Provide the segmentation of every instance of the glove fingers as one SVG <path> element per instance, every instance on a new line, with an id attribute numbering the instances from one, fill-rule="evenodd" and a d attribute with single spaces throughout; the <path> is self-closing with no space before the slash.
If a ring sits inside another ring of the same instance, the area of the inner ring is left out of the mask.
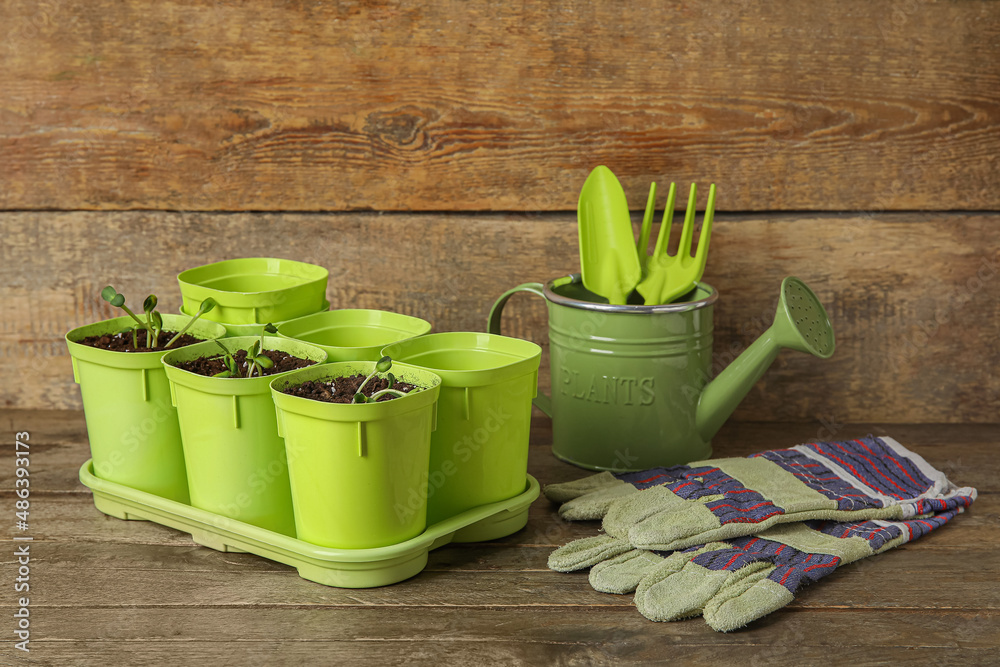
<path id="1" fill-rule="evenodd" d="M 576 540 L 556 549 L 548 558 L 548 568 L 560 572 L 571 572 L 589 567 L 632 550 L 632 546 L 627 541 L 616 539 L 607 535 L 600 535 Z"/>
<path id="2" fill-rule="evenodd" d="M 592 587 L 601 592 L 621 594 L 631 593 L 635 590 L 641 580 L 654 569 L 664 562 L 665 558 L 649 551 L 636 549 L 597 564 L 592 567 L 589 577 Z"/>
<path id="3" fill-rule="evenodd" d="M 716 631 L 727 632 L 743 627 L 749 623 L 785 606 L 792 601 L 793 596 L 789 589 L 768 577 L 776 569 L 772 567 L 754 573 L 746 578 L 725 586 L 706 604 L 703 614 L 707 623 Z"/>
<path id="4" fill-rule="evenodd" d="M 631 495 L 613 504 L 604 518 L 603 527 L 608 534 L 630 539 L 635 546 L 652 550 L 671 550 L 704 543 L 709 540 L 699 538 L 702 534 L 720 528 L 719 520 L 703 504 L 684 500 L 662 487 L 654 487 Z"/>
<path id="5" fill-rule="evenodd" d="M 639 493 L 633 485 L 622 483 L 615 485 L 608 485 L 568 501 L 559 508 L 559 513 L 562 518 L 569 520 L 593 520 L 602 519 L 606 514 L 610 506 L 616 501 L 627 496 Z"/>
<path id="6" fill-rule="evenodd" d="M 564 483 L 549 484 L 544 487 L 543 493 L 550 501 L 561 504 L 588 493 L 610 486 L 626 485 L 622 481 L 617 479 L 612 473 L 606 471 L 594 475 Z"/>
<path id="7" fill-rule="evenodd" d="M 678 572 L 675 568 L 675 564 L 665 562 L 662 567 L 656 568 L 640 581 L 637 587 L 634 599 L 637 608 L 642 615 L 653 621 L 670 621 L 700 615 L 705 605 L 724 585 L 730 573 L 724 570 L 711 570 L 692 562 L 685 563 Z"/>

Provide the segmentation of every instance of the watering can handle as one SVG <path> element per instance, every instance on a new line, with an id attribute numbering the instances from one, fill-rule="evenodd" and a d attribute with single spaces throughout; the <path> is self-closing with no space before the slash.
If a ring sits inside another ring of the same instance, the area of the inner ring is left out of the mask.
<path id="1" fill-rule="evenodd" d="M 519 292 L 529 292 L 545 299 L 542 283 L 524 283 L 513 288 L 502 294 L 492 307 L 488 319 L 488 333 L 501 335 L 501 317 L 503 308 L 512 295 Z M 548 416 L 552 417 L 551 398 L 539 391 L 532 403 Z"/>

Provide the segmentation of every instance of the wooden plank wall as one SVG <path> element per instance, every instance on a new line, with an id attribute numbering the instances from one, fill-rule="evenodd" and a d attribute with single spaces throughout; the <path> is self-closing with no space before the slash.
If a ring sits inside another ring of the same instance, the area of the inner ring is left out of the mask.
<path id="1" fill-rule="evenodd" d="M 577 271 L 574 210 L 579 187 L 594 164 L 608 164 L 621 178 L 634 209 L 643 204 L 649 181 L 665 183 L 715 182 L 719 189 L 717 225 L 706 277 L 722 294 L 716 313 L 716 351 L 721 367 L 769 323 L 781 277 L 794 273 L 809 282 L 827 305 L 838 334 L 838 353 L 827 363 L 787 352 L 741 406 L 738 417 L 766 421 L 997 422 L 1000 392 L 1000 4 L 984 1 L 909 2 L 851 0 L 829 6 L 803 0 L 663 2 L 300 2 L 54 0 L 38 4 L 0 2 L 5 21 L 0 72 L 0 302 L 7 308 L 0 327 L 0 406 L 80 408 L 61 336 L 70 328 L 110 314 L 97 298 L 100 287 L 111 282 L 136 300 L 154 290 L 169 311 L 178 304 L 174 276 L 185 267 L 230 257 L 274 254 L 329 266 L 333 306 L 377 307 L 424 316 L 439 330 L 481 329 L 490 303 L 508 286 Z M 544 307 L 521 297 L 511 302 L 507 332 L 545 342 Z"/>

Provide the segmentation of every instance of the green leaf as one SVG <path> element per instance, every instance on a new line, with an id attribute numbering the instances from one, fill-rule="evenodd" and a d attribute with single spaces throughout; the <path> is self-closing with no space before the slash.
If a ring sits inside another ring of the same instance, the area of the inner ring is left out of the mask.
<path id="1" fill-rule="evenodd" d="M 367 402 L 367 399 L 360 391 L 353 396 L 353 402 L 357 404 L 362 404 Z"/>
<path id="2" fill-rule="evenodd" d="M 148 295 L 143 303 L 143 308 L 144 312 L 149 313 L 153 311 L 156 307 L 158 301 L 156 296 L 153 294 Z"/>
<path id="3" fill-rule="evenodd" d="M 106 286 L 101 292 L 101 298 L 110 303 L 114 299 L 118 296 L 117 291 L 111 286 Z"/>
<path id="4" fill-rule="evenodd" d="M 391 369 L 392 364 L 392 359 L 388 356 L 384 356 L 376 363 L 376 371 L 380 373 L 384 373 Z"/>
<path id="5" fill-rule="evenodd" d="M 226 378 L 234 377 L 231 371 L 225 370 L 227 371 L 222 371 L 213 375 L 213 377 Z"/>
<path id="6" fill-rule="evenodd" d="M 162 315 L 157 311 L 153 311 L 151 314 L 151 320 L 155 329 L 162 330 L 163 326 L 163 322 Z"/>
<path id="7" fill-rule="evenodd" d="M 278 329 L 275 325 L 271 323 L 267 323 L 264 327 L 264 332 L 273 334 L 277 333 Z"/>
<path id="8" fill-rule="evenodd" d="M 272 360 L 265 355 L 261 354 L 254 358 L 256 363 L 263 368 L 268 369 L 272 368 L 274 364 Z"/>
<path id="9" fill-rule="evenodd" d="M 238 375 L 239 373 L 236 361 L 232 356 L 227 355 L 224 360 L 224 362 L 229 371 L 234 375 Z"/>
<path id="10" fill-rule="evenodd" d="M 199 316 L 204 314 L 212 310 L 217 306 L 217 302 L 213 298 L 209 297 L 202 301 L 197 314 Z"/>
<path id="11" fill-rule="evenodd" d="M 120 307 L 124 305 L 125 301 L 125 296 L 119 293 L 115 295 L 113 299 L 110 300 L 111 305 L 116 307 Z"/>
<path id="12" fill-rule="evenodd" d="M 387 388 L 391 388 L 395 385 L 396 380 L 395 376 L 391 373 L 390 372 L 387 376 Z"/>
<path id="13" fill-rule="evenodd" d="M 252 344 L 248 350 L 248 357 L 253 358 L 257 357 L 261 351 L 261 346 L 259 340 L 255 340 Z"/>

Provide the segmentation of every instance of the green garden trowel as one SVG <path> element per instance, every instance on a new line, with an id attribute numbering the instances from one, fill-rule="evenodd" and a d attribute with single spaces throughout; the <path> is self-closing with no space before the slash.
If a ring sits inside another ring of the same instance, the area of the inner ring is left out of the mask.
<path id="1" fill-rule="evenodd" d="M 628 297 L 640 280 L 642 274 L 625 193 L 619 181 L 608 167 L 601 165 L 593 169 L 582 187 L 578 203 L 578 221 L 581 270 L 584 286 L 593 293 L 605 297 L 611 304 L 625 305 Z"/>

